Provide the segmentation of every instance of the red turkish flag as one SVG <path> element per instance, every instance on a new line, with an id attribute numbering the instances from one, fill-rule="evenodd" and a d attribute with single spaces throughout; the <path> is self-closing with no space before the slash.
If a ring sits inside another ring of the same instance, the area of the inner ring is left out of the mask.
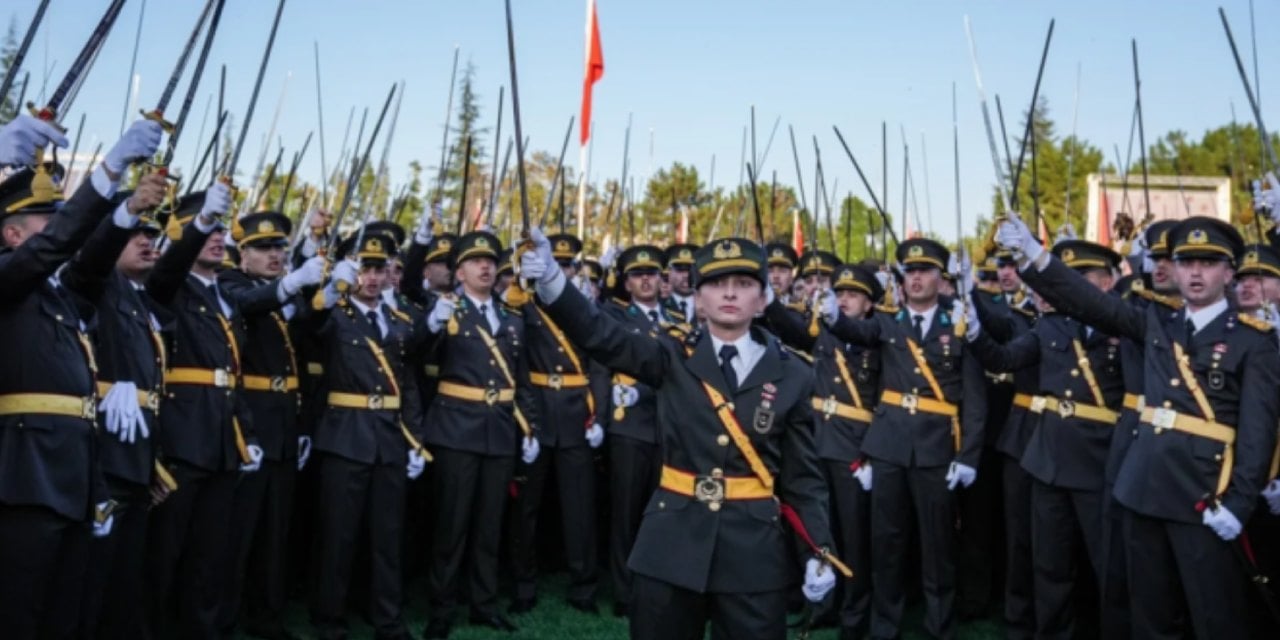
<path id="1" fill-rule="evenodd" d="M 793 248 L 797 255 L 801 255 L 804 250 L 804 239 L 803 226 L 801 220 L 800 214 L 798 209 L 793 209 L 793 221 L 792 234 Z"/>
<path id="2" fill-rule="evenodd" d="M 579 123 L 580 129 L 580 146 L 586 146 L 590 135 L 593 85 L 604 75 L 604 62 L 598 24 L 595 0 L 587 0 L 585 70 L 581 111 Z"/>

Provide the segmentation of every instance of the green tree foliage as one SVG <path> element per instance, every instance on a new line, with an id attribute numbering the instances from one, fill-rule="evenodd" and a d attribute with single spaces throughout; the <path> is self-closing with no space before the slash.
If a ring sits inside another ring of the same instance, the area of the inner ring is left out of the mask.
<path id="1" fill-rule="evenodd" d="M 16 19 L 12 17 L 0 47 L 0 79 L 5 78 L 10 72 L 20 44 Z M 16 97 L 20 89 L 21 78 L 15 78 L 11 92 L 0 104 L 0 123 L 6 123 L 13 119 L 17 113 Z"/>

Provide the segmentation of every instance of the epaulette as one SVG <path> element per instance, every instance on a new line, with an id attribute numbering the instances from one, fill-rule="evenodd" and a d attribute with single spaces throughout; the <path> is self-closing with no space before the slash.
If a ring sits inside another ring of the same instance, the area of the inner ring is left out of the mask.
<path id="1" fill-rule="evenodd" d="M 412 319 L 410 315 L 400 310 L 388 307 L 393 316 L 399 319 L 407 324 L 412 324 Z"/>
<path id="2" fill-rule="evenodd" d="M 507 313 L 520 317 L 522 317 L 523 313 L 522 308 L 510 305 L 503 301 L 502 305 L 502 309 Z"/>
<path id="3" fill-rule="evenodd" d="M 810 354 L 787 345 L 783 344 L 780 346 L 784 352 L 792 354 L 809 364 L 812 365 L 814 361 L 814 357 Z"/>
<path id="4" fill-rule="evenodd" d="M 1181 309 L 1184 303 L 1181 299 L 1159 294 L 1143 288 L 1132 288 L 1131 292 L 1146 300 L 1157 303 L 1172 309 L 1177 310 Z"/>
<path id="5" fill-rule="evenodd" d="M 889 315 L 896 314 L 899 310 L 898 306 L 889 305 L 880 305 L 876 305 L 875 310 L 882 313 L 891 314 Z"/>
<path id="6" fill-rule="evenodd" d="M 1274 327 L 1268 322 L 1249 313 L 1242 312 L 1238 314 L 1238 318 L 1241 323 L 1263 333 L 1268 333 L 1274 330 Z"/>
<path id="7" fill-rule="evenodd" d="M 624 309 L 630 306 L 629 302 L 620 298 L 614 297 L 608 299 L 609 301 Z"/>
<path id="8" fill-rule="evenodd" d="M 1002 291 L 998 283 L 986 282 L 981 282 L 975 285 L 975 289 L 994 296 L 1002 294 Z"/>
<path id="9" fill-rule="evenodd" d="M 1037 312 L 1033 309 L 1020 306 L 1014 306 L 1009 308 L 1013 309 L 1012 310 L 1025 316 L 1029 318 L 1034 318 L 1037 316 Z"/>
<path id="10" fill-rule="evenodd" d="M 786 308 L 799 313 L 804 313 L 808 312 L 808 308 L 804 300 L 796 300 L 798 301 L 791 302 L 784 305 Z"/>

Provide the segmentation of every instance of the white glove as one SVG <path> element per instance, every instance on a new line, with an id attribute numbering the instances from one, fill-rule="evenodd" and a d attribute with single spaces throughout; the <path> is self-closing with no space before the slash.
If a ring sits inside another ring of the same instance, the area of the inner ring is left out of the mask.
<path id="1" fill-rule="evenodd" d="M 1266 176 L 1270 189 L 1263 189 L 1261 181 L 1253 180 L 1253 206 L 1256 212 L 1267 214 L 1273 221 L 1280 220 L 1280 182 L 1274 172 L 1267 172 Z"/>
<path id="2" fill-rule="evenodd" d="M 1280 479 L 1272 479 L 1263 489 L 1261 493 L 1268 505 L 1270 512 L 1274 515 L 1280 515 Z"/>
<path id="3" fill-rule="evenodd" d="M 536 437 L 532 436 L 526 436 L 522 442 L 521 460 L 526 464 L 532 464 L 538 457 L 540 450 L 540 445 Z"/>
<path id="4" fill-rule="evenodd" d="M 829 292 L 820 292 L 818 303 L 822 318 L 828 326 L 833 326 L 838 320 L 840 316 L 840 310 L 835 296 Z"/>
<path id="5" fill-rule="evenodd" d="M 853 476 L 859 483 L 864 491 L 871 492 L 873 485 L 873 472 L 871 462 L 863 460 L 853 472 Z"/>
<path id="6" fill-rule="evenodd" d="M 297 269 L 285 275 L 281 280 L 281 287 L 288 296 L 296 295 L 303 287 L 320 284 L 323 280 L 327 259 L 318 255 L 307 260 Z"/>
<path id="7" fill-rule="evenodd" d="M 962 463 L 956 462 L 952 462 L 946 476 L 947 486 L 948 490 L 954 490 L 958 485 L 967 488 L 972 485 L 976 478 L 977 472 L 974 468 Z"/>
<path id="8" fill-rule="evenodd" d="M 68 147 L 69 142 L 63 133 L 53 124 L 24 113 L 19 115 L 0 129 L 0 165 L 28 165 L 34 162 L 37 150 L 43 149 L 50 144 L 60 148 Z"/>
<path id="9" fill-rule="evenodd" d="M 802 587 L 802 591 L 806 599 L 813 603 L 820 602 L 836 585 L 835 572 L 832 567 L 816 558 L 809 558 L 806 563 L 804 583 Z"/>
<path id="10" fill-rule="evenodd" d="M 968 304 L 964 305 L 964 314 L 966 321 L 966 340 L 970 342 L 976 341 L 981 332 L 981 324 L 976 309 L 976 305 L 970 300 Z"/>
<path id="11" fill-rule="evenodd" d="M 92 527 L 92 536 L 96 538 L 103 538 L 108 536 L 113 528 L 114 514 L 110 514 L 103 521 L 98 522 L 95 517 Z M 111 502 L 103 502 L 96 505 L 96 510 L 100 512 L 106 510 L 109 506 Z"/>
<path id="12" fill-rule="evenodd" d="M 422 475 L 426 466 L 426 461 L 424 456 L 420 454 L 417 450 L 412 449 L 408 451 L 407 476 L 410 480 L 415 480 Z"/>
<path id="13" fill-rule="evenodd" d="M 199 223 L 205 227 L 210 227 L 225 214 L 231 210 L 232 202 L 232 196 L 230 186 L 218 180 L 206 190 L 205 199 L 199 214 Z"/>
<path id="14" fill-rule="evenodd" d="M 304 468 L 311 454 L 312 448 L 312 439 L 310 436 L 300 435 L 297 441 L 298 450 L 297 459 L 297 468 L 300 472 Z"/>
<path id="15" fill-rule="evenodd" d="M 628 408 L 635 405 L 638 401 L 639 396 L 638 391 L 635 387 L 629 385 L 615 384 L 612 388 L 612 399 L 615 406 L 619 407 Z"/>
<path id="16" fill-rule="evenodd" d="M 996 243 L 1000 246 L 1014 252 L 1015 256 L 1030 262 L 1038 259 L 1044 250 L 1035 239 L 1031 231 L 1021 219 L 1015 214 L 1009 213 L 1000 221 L 996 236 Z"/>
<path id="17" fill-rule="evenodd" d="M 1128 256 L 1132 258 L 1145 258 L 1148 248 L 1147 243 L 1146 234 L 1140 230 L 1135 235 L 1135 237 L 1131 243 L 1129 249 Z"/>
<path id="18" fill-rule="evenodd" d="M 344 259 L 334 265 L 331 274 L 331 278 L 333 282 L 345 282 L 352 287 L 358 285 L 359 266 L 354 260 L 348 259 Z"/>
<path id="19" fill-rule="evenodd" d="M 163 136 L 163 128 L 157 121 L 141 119 L 131 125 L 103 159 L 103 166 L 112 174 L 119 176 L 132 164 L 149 159 L 155 155 Z"/>
<path id="20" fill-rule="evenodd" d="M 452 297 L 441 296 L 437 300 L 427 321 L 429 331 L 434 334 L 439 332 L 445 325 L 455 312 L 457 306 L 455 301 Z"/>
<path id="21" fill-rule="evenodd" d="M 1054 242 L 1055 246 L 1059 243 L 1070 240 L 1075 240 L 1077 237 L 1074 227 L 1070 222 L 1066 222 L 1060 229 Z"/>
<path id="22" fill-rule="evenodd" d="M 603 429 L 600 424 L 594 423 L 585 433 L 588 444 L 592 449 L 596 449 L 600 447 L 604 440 L 605 434 Z"/>
<path id="23" fill-rule="evenodd" d="M 248 444 L 247 449 L 251 461 L 240 464 L 240 471 L 248 473 L 255 472 L 259 470 L 261 466 L 261 462 L 263 458 L 263 451 L 259 445 L 253 444 Z"/>
<path id="24" fill-rule="evenodd" d="M 106 422 L 104 426 L 108 433 L 116 434 L 121 442 L 134 443 L 140 433 L 143 439 L 150 437 L 144 414 L 137 400 L 137 390 L 134 382 L 115 382 L 100 403 L 98 408 L 106 414 Z"/>
<path id="25" fill-rule="evenodd" d="M 1214 531 L 1223 541 L 1231 541 L 1240 535 L 1242 528 L 1240 521 L 1227 508 L 1218 506 L 1205 509 L 1202 515 L 1203 523 Z"/>
<path id="26" fill-rule="evenodd" d="M 611 245 L 604 253 L 600 260 L 602 268 L 607 271 L 613 268 L 620 253 L 619 247 Z"/>
<path id="27" fill-rule="evenodd" d="M 543 285 L 548 285 L 555 281 L 556 277 L 564 275 L 553 258 L 550 244 L 540 228 L 534 227 L 530 232 L 530 238 L 533 244 L 533 249 L 523 253 L 521 257 L 521 277 L 532 279 Z"/>
<path id="28" fill-rule="evenodd" d="M 432 217 L 428 215 L 424 215 L 420 219 L 414 234 L 414 243 L 424 246 L 430 244 L 434 237 L 434 233 L 432 221 Z"/>

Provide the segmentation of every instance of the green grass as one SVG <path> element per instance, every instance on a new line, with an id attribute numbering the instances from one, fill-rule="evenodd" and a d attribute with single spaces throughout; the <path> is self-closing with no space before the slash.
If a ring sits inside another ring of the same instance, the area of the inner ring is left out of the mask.
<path id="1" fill-rule="evenodd" d="M 595 617 L 570 608 L 565 601 L 566 582 L 563 575 L 551 575 L 541 581 L 538 607 L 532 612 L 510 618 L 520 629 L 512 634 L 499 633 L 487 628 L 466 625 L 466 609 L 460 607 L 451 640 L 489 640 L 493 639 L 522 640 L 554 640 L 577 639 L 622 640 L 628 637 L 626 619 L 612 616 L 612 603 L 605 587 L 599 601 L 601 614 Z M 410 632 L 418 639 L 426 624 L 427 617 L 425 591 L 419 582 L 409 586 L 410 599 L 405 613 Z M 1003 625 L 995 618 L 960 625 L 958 637 L 963 640 L 996 640 L 1003 637 Z M 286 626 L 296 635 L 306 638 L 314 637 L 304 601 L 292 601 L 286 614 Z M 902 636 L 906 639 L 928 639 L 922 627 L 922 608 L 918 605 L 909 609 Z M 350 615 L 351 640 L 372 639 L 373 631 L 360 616 Z M 836 640 L 838 634 L 835 629 L 820 629 L 809 635 L 812 640 Z"/>

